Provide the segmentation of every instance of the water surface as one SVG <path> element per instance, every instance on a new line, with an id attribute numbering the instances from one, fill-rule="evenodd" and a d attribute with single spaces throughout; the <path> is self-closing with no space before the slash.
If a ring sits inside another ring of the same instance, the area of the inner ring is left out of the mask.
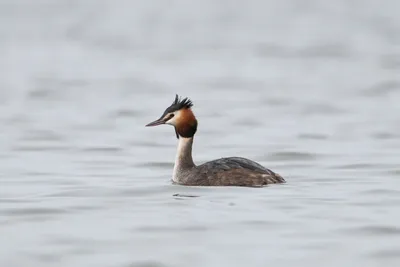
<path id="1" fill-rule="evenodd" d="M 399 1 L 337 1 L 329 3 L 318 1 L 100 1 L 1 0 L 0 5 L 0 121 L 0 265 L 17 267 L 36 266 L 209 266 L 397 266 L 400 262 L 400 174 L 399 159 L 400 139 L 400 38 Z M 199 123 L 199 131 L 195 138 L 194 159 L 198 163 L 225 156 L 243 156 L 257 161 L 285 177 L 288 184 L 263 188 L 201 188 L 172 185 L 170 181 L 177 142 L 171 127 L 145 128 L 145 124 L 157 118 L 173 100 L 176 93 L 191 97 Z"/>

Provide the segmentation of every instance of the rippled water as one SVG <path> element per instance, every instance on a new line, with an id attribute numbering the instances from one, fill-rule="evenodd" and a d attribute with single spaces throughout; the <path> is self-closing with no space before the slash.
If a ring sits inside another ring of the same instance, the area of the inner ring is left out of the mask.
<path id="1" fill-rule="evenodd" d="M 0 266 L 39 266 L 270 266 L 397 266 L 400 262 L 400 169 L 399 165 L 400 133 L 400 25 L 398 1 L 198 1 L 45 1 L 1 0 L 0 5 L 0 159 Z M 146 123 L 157 118 L 172 101 L 176 92 L 192 98 L 200 125 L 195 140 L 194 159 L 198 163 L 224 156 L 243 156 L 257 161 L 284 176 L 288 184 L 257 189 L 247 188 L 202 188 L 177 186 L 170 183 L 177 140 L 171 127 L 143 128 Z"/>

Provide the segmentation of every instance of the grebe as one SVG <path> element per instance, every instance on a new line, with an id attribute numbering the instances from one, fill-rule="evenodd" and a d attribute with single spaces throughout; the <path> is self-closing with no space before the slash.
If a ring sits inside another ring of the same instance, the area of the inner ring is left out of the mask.
<path id="1" fill-rule="evenodd" d="M 146 125 L 147 126 L 155 126 L 165 124 L 174 125 L 176 136 L 179 140 L 173 174 L 172 181 L 177 184 L 192 186 L 237 186 L 260 187 L 268 184 L 283 183 L 286 181 L 281 176 L 255 162 L 248 159 L 237 157 L 222 158 L 208 162 L 198 166 L 195 165 L 192 158 L 192 151 L 193 139 L 196 132 L 198 123 L 191 109 L 193 105 L 192 101 L 188 98 L 180 99 L 177 94 L 174 101 L 165 111 L 159 119 Z"/>

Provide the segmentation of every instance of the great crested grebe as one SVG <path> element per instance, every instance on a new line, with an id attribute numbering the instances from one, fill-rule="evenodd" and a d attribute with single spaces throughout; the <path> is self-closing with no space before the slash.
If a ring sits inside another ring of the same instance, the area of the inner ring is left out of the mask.
<path id="1" fill-rule="evenodd" d="M 167 108 L 159 119 L 146 125 L 147 126 L 155 126 L 165 124 L 174 125 L 176 136 L 179 140 L 173 174 L 172 181 L 177 184 L 193 186 L 239 186 L 260 187 L 268 184 L 283 183 L 286 181 L 281 176 L 255 162 L 248 159 L 237 157 L 222 158 L 208 162 L 198 166 L 195 165 L 192 158 L 192 151 L 193 139 L 196 132 L 198 123 L 191 109 L 193 105 L 192 101 L 187 98 L 181 99 L 176 95 L 174 102 Z"/>

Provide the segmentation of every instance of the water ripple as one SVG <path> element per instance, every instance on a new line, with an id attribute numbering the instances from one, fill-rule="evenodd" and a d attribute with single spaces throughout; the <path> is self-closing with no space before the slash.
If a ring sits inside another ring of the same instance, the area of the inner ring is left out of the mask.
<path id="1" fill-rule="evenodd" d="M 316 154 L 312 153 L 303 152 L 291 151 L 286 151 L 282 152 L 275 152 L 268 155 L 268 159 L 274 161 L 281 161 L 285 160 L 296 161 L 296 160 L 301 161 L 305 160 L 307 161 L 314 160 L 317 158 Z"/>
<path id="2" fill-rule="evenodd" d="M 364 235 L 366 234 L 372 236 L 379 236 L 383 237 L 383 236 L 387 237 L 388 236 L 392 237 L 399 236 L 400 234 L 400 228 L 396 226 L 373 225 L 375 226 L 371 226 L 355 227 L 350 229 L 346 229 L 342 230 L 341 231 L 352 234 L 360 235 Z"/>

